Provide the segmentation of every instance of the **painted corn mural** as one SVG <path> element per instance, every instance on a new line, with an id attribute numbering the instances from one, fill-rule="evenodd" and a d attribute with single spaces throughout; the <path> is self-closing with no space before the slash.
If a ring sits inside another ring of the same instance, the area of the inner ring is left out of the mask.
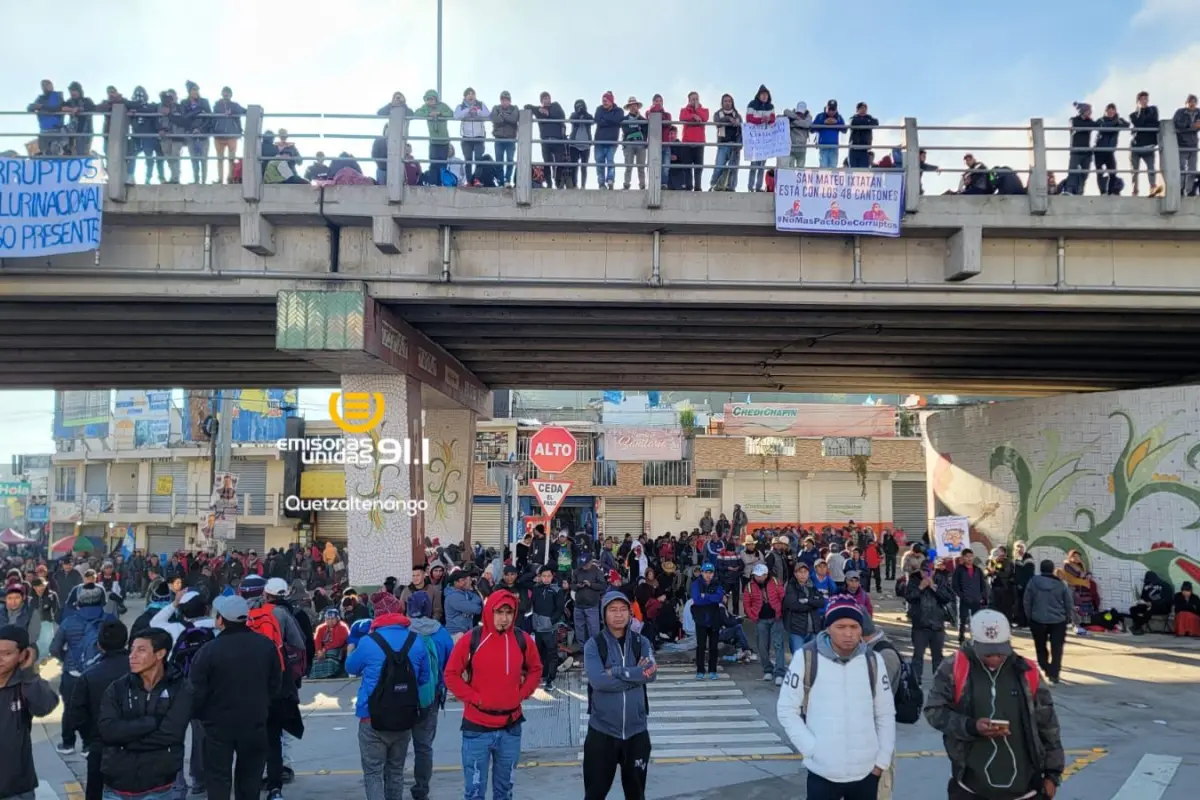
<path id="1" fill-rule="evenodd" d="M 1200 588 L 1200 386 L 1014 401 L 937 413 L 925 425 L 927 472 L 934 514 L 951 513 L 970 517 L 973 541 L 987 547 L 1024 541 L 1036 557 L 1058 561 L 1067 550 L 1080 550 L 1099 584 L 1103 606 L 1128 607 L 1139 592 L 1143 575 L 1148 569 L 1168 578 L 1176 588 L 1189 579 Z"/>

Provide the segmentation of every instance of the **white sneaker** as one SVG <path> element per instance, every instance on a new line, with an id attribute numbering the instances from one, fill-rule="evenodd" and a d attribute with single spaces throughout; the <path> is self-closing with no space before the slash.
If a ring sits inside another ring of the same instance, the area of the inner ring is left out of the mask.
<path id="1" fill-rule="evenodd" d="M 781 677 L 775 677 L 774 682 L 777 687 L 781 687 L 783 683 L 784 679 Z"/>
<path id="2" fill-rule="evenodd" d="M 565 671 L 571 669 L 575 665 L 575 661 L 572 656 L 568 656 L 559 666 L 559 670 Z"/>
<path id="3" fill-rule="evenodd" d="M 764 682 L 768 682 L 772 680 L 774 677 L 770 674 L 765 674 L 762 679 Z"/>
<path id="4" fill-rule="evenodd" d="M 756 653 L 750 651 L 745 654 L 746 660 L 752 663 L 757 662 L 759 659 Z"/>
<path id="5" fill-rule="evenodd" d="M 61 743 L 54 748 L 59 755 L 66 756 L 75 754 L 76 750 L 74 745 L 68 747 L 64 744 Z"/>

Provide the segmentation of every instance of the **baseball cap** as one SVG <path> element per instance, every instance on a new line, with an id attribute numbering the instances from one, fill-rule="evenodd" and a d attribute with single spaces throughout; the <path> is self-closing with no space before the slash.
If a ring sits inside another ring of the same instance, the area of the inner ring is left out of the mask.
<path id="1" fill-rule="evenodd" d="M 715 572 L 715 566 L 709 562 L 705 562 L 701 568 L 701 572 Z"/>
<path id="2" fill-rule="evenodd" d="M 266 582 L 264 589 L 264 594 L 275 596 L 285 595 L 289 592 L 289 587 L 286 581 L 281 578 L 272 578 Z"/>
<path id="3" fill-rule="evenodd" d="M 232 595 L 217 598 L 213 605 L 215 612 L 223 619 L 232 622 L 247 622 L 249 613 L 249 608 L 245 600 L 241 596 Z"/>
<path id="4" fill-rule="evenodd" d="M 1012 653 L 1011 634 L 1011 627 L 1004 615 L 994 609 L 984 609 L 975 613 L 971 618 L 970 627 L 974 651 L 978 656 L 999 655 L 1007 655 Z"/>
<path id="5" fill-rule="evenodd" d="M 755 565 L 752 570 L 752 576 L 759 577 L 766 576 L 769 572 L 767 565 L 761 563 Z"/>
<path id="6" fill-rule="evenodd" d="M 855 570 L 845 572 L 845 578 L 847 581 L 851 579 L 862 580 L 859 572 Z"/>

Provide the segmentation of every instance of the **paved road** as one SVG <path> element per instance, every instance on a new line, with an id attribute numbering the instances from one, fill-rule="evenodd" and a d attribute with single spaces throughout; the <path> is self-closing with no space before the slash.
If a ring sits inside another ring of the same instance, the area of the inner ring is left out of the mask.
<path id="1" fill-rule="evenodd" d="M 1070 638 L 1063 683 L 1054 689 L 1071 769 L 1059 798 L 1085 800 L 1191 800 L 1200 781 L 1200 731 L 1195 700 L 1200 683 L 1200 643 L 1151 636 Z M 648 789 L 649 798 L 726 798 L 735 787 L 740 799 L 804 797 L 804 768 L 776 722 L 774 685 L 762 682 L 759 665 L 724 665 L 720 681 L 695 683 L 689 664 L 672 662 L 664 665 L 650 696 L 654 758 Z M 289 753 L 299 777 L 286 796 L 345 800 L 362 795 L 353 710 L 356 681 L 307 682 L 303 691 L 307 733 Z M 562 676 L 553 693 L 539 691 L 527 707 L 524 760 L 517 774 L 517 796 L 527 797 L 543 791 L 560 796 L 582 796 L 580 747 L 586 724 L 586 688 L 577 669 Z M 948 773 L 940 736 L 922 721 L 898 731 L 897 800 L 925 800 L 936 796 Z M 84 765 L 79 755 L 64 760 L 53 751 L 59 718 L 57 713 L 35 726 L 35 758 L 44 785 L 38 798 L 82 798 L 78 788 Z M 453 703 L 441 715 L 435 753 L 434 800 L 461 797 L 458 721 L 461 707 Z M 878 616 L 902 650 L 906 648 L 900 614 L 883 611 Z M 1032 644 L 1022 636 L 1017 648 L 1031 656 Z M 621 798 L 618 784 L 609 798 Z M 57 677 L 53 665 L 46 677 Z"/>

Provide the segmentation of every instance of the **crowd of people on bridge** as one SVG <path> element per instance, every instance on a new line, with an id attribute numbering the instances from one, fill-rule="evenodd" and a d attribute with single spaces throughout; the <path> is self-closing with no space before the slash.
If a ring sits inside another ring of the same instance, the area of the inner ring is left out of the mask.
<path id="1" fill-rule="evenodd" d="M 702 191 L 706 166 L 710 191 L 737 191 L 745 126 L 788 120 L 792 150 L 778 165 L 789 169 L 810 166 L 809 149 L 821 168 L 903 169 L 904 149 L 888 145 L 877 159 L 874 136 L 880 124 L 864 101 L 844 113 L 834 98 L 814 114 L 805 101 L 777 108 L 769 89 L 763 84 L 743 107 L 728 93 L 711 110 L 694 91 L 674 117 L 661 94 L 654 94 L 648 106 L 631 94 L 622 106 L 611 91 L 604 92 L 598 105 L 575 99 L 570 113 L 545 90 L 536 103 L 518 104 L 503 90 L 492 106 L 468 86 L 453 106 L 432 89 L 412 108 L 399 90 L 376 114 L 388 118 L 394 109 L 403 109 L 407 119 L 427 123 L 424 138 L 410 126 L 410 137 L 428 140 L 428 160 L 418 161 L 409 146 L 404 156 L 405 183 L 445 186 L 500 187 L 525 179 L 537 187 L 564 189 L 587 188 L 590 168 L 599 189 L 634 188 L 645 189 L 650 114 L 660 113 L 664 119 L 661 186 L 671 190 Z M 213 104 L 191 80 L 182 97 L 173 89 L 162 90 L 154 102 L 143 86 L 136 87 L 128 98 L 111 85 L 100 103 L 88 97 L 79 82 L 71 82 L 65 95 L 48 78 L 27 111 L 37 115 L 39 134 L 33 155 L 91 155 L 96 116 L 102 118 L 105 142 L 111 134 L 111 111 L 118 104 L 126 108 L 127 180 L 134 182 L 137 157 L 145 161 L 145 182 L 180 183 L 184 149 L 188 151 L 194 183 L 207 183 L 210 148 L 216 153 L 218 182 L 242 180 L 242 163 L 236 158 L 245 112 L 227 85 Z M 1077 114 L 1070 119 L 1068 175 L 1062 181 L 1050 172 L 1047 189 L 1052 194 L 1083 194 L 1094 166 L 1099 194 L 1120 195 L 1127 185 L 1116 167 L 1121 132 L 1132 130 L 1128 145 L 1132 194 L 1138 196 L 1140 169 L 1145 168 L 1150 196 L 1161 194 L 1155 162 L 1161 146 L 1158 109 L 1143 90 L 1127 120 L 1111 102 L 1097 119 L 1088 103 L 1075 103 Z M 324 151 L 305 159 L 286 130 L 264 131 L 258 147 L 264 182 L 273 183 L 387 183 L 387 128 L 372 143 L 373 179 L 350 152 L 328 160 Z M 1178 146 L 1183 194 L 1200 194 L 1197 160 L 1200 114 L 1194 94 L 1170 118 Z M 1027 188 L 1016 170 L 1007 166 L 990 167 L 969 154 L 965 155 L 958 194 L 1024 194 Z M 525 176 L 514 175 L 517 132 L 521 108 L 532 111 L 542 158 Z M 763 160 L 749 163 L 747 186 L 750 192 L 773 191 L 774 171 Z M 920 151 L 921 171 L 941 171 Z M 705 162 L 706 147 L 716 145 L 714 162 Z M 623 169 L 618 180 L 617 149 L 621 149 Z M 450 120 L 458 122 L 458 136 L 451 136 Z"/>
<path id="2" fill-rule="evenodd" d="M 819 528 L 752 523 L 739 505 L 729 515 L 706 512 L 692 531 L 617 539 L 582 530 L 536 528 L 504 553 L 427 539 L 426 562 L 362 595 L 348 585 L 346 551 L 331 544 L 256 552 L 143 554 L 44 561 L 36 551 L 16 556 L 6 578 L 6 615 L 0 633 L 0 709 L 4 752 L 29 754 L 27 728 L 18 721 L 64 707 L 60 754 L 70 756 L 81 738 L 87 759 L 87 798 L 179 798 L 191 788 L 212 798 L 280 797 L 295 774 L 287 764 L 287 741 L 304 734 L 299 691 L 304 679 L 361 677 L 354 709 L 367 798 L 398 797 L 410 741 L 414 752 L 413 796 L 428 798 L 438 718 L 450 694 L 462 701 L 464 798 L 484 798 L 490 773 L 494 798 L 509 799 L 521 747 L 522 705 L 540 686 L 553 697 L 559 672 L 580 665 L 588 678 L 591 711 L 583 760 L 586 797 L 604 798 L 619 770 L 627 799 L 644 797 L 651 749 L 646 684 L 655 681 L 659 656 L 695 649 L 696 681 L 717 679 L 719 659 L 760 665 L 763 679 L 779 688 L 779 722 L 806 761 L 811 799 L 891 797 L 896 724 L 912 723 L 922 714 L 943 734 L 953 768 L 948 797 L 1014 798 L 1027 789 L 1053 798 L 1064 759 L 1047 685 L 1060 681 L 1063 642 L 1070 626 L 1145 628 L 1156 617 L 1174 612 L 1177 634 L 1200 634 L 1200 601 L 1187 583 L 1179 591 L 1149 572 L 1138 602 L 1127 614 L 1102 609 L 1098 590 L 1079 553 L 1037 567 L 1019 542 L 1011 558 L 1001 546 L 984 562 L 969 549 L 939 558 L 925 537 L 909 543 L 904 530 L 847 524 Z M 875 608 L 893 588 L 907 608 L 914 657 L 905 661 L 874 621 Z M 0 764 L 0 797 L 25 797 L 37 783 L 31 754 Z M 1036 664 L 1013 655 L 1010 630 L 1029 625 L 1038 651 Z M 1020 688 L 981 708 L 981 686 L 1002 682 Z M 62 662 L 58 693 L 37 674 L 48 657 Z M 126 604 L 136 594 L 145 597 L 146 609 L 127 625 Z M 946 627 L 958 631 L 959 650 L 945 656 Z M 923 679 L 926 651 L 934 668 L 932 684 Z M 184 764 L 184 742 L 191 736 L 191 758 Z"/>

